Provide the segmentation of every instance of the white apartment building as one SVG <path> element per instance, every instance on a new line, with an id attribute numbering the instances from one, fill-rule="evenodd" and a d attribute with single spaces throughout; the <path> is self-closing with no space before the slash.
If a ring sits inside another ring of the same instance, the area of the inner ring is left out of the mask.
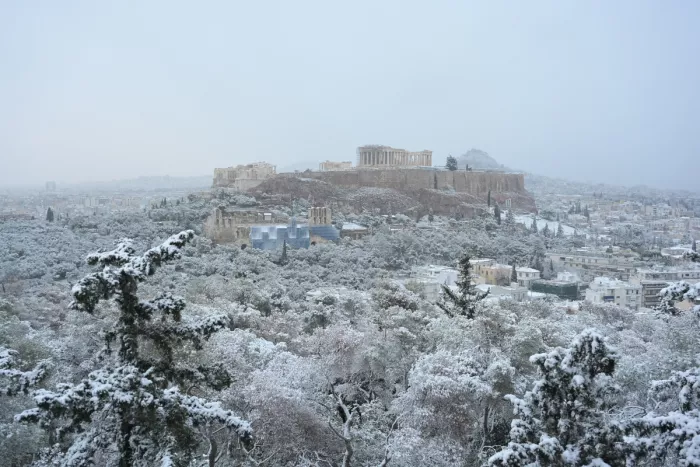
<path id="1" fill-rule="evenodd" d="M 619 257 L 607 256 L 595 256 L 590 254 L 564 253 L 549 253 L 548 256 L 557 269 L 561 269 L 577 273 L 584 280 L 590 280 L 599 276 L 611 276 L 622 279 L 628 279 L 635 269 L 635 264 L 633 260 Z"/>
<path id="2" fill-rule="evenodd" d="M 632 284 L 619 280 L 606 277 L 596 277 L 590 284 L 585 294 L 585 299 L 593 303 L 611 303 L 634 310 L 638 310 L 641 306 L 642 294 L 641 295 L 642 286 L 638 284 Z"/>
<path id="3" fill-rule="evenodd" d="M 640 281 L 649 281 L 654 280 L 670 282 L 685 280 L 686 281 L 693 281 L 700 280 L 700 268 L 696 269 L 677 267 L 672 268 L 666 268 L 658 270 L 656 269 L 639 269 L 637 272 L 637 276 Z"/>
<path id="4" fill-rule="evenodd" d="M 454 286 L 458 278 L 459 272 L 454 268 L 444 266 L 432 265 L 413 267 L 410 280 L 420 283 L 422 285 L 426 300 L 433 302 L 438 300 L 442 293 L 442 285 L 450 287 Z"/>
<path id="5" fill-rule="evenodd" d="M 557 273 L 556 281 L 567 282 L 580 282 L 580 278 L 578 274 L 566 271 L 562 271 Z"/>
<path id="6" fill-rule="evenodd" d="M 540 279 L 540 272 L 539 270 L 527 267 L 516 267 L 517 282 L 520 287 L 525 287 L 529 289 L 533 281 Z"/>

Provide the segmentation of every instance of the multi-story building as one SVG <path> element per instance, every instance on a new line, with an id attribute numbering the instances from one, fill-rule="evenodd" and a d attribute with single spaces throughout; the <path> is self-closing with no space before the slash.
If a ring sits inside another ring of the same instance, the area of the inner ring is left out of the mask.
<path id="1" fill-rule="evenodd" d="M 690 281 L 700 280 L 700 268 L 680 267 L 668 267 L 670 268 L 656 269 L 637 269 L 637 277 L 639 281 L 650 280 L 655 280 L 668 282 L 681 281 L 681 280 Z"/>
<path id="2" fill-rule="evenodd" d="M 610 255 L 603 255 L 593 254 L 586 252 L 564 253 L 558 253 L 554 252 L 547 254 L 557 270 L 564 270 L 577 273 L 583 281 L 589 281 L 598 276 L 608 276 L 627 281 L 634 271 L 636 265 L 634 260 Z"/>
<path id="3" fill-rule="evenodd" d="M 642 287 L 638 284 L 633 284 L 619 280 L 607 277 L 596 277 L 590 284 L 585 294 L 585 299 L 593 303 L 611 303 L 634 310 L 638 310 L 642 304 L 641 293 Z"/>
<path id="4" fill-rule="evenodd" d="M 475 275 L 479 276 L 485 284 L 506 286 L 511 283 L 512 266 L 496 263 L 496 261 L 492 259 L 471 259 L 472 271 Z"/>
<path id="5" fill-rule="evenodd" d="M 641 306 L 647 308 L 653 309 L 659 304 L 660 300 L 659 294 L 661 290 L 668 286 L 669 282 L 654 280 L 643 280 L 639 282 L 642 288 L 642 299 Z"/>
<path id="6" fill-rule="evenodd" d="M 534 281 L 540 279 L 540 272 L 539 270 L 527 267 L 516 267 L 517 282 L 519 286 L 528 288 L 529 289 Z"/>

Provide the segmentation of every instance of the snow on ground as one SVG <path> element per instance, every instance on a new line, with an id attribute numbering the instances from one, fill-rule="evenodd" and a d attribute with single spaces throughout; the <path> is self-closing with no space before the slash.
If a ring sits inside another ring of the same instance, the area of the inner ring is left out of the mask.
<path id="1" fill-rule="evenodd" d="M 555 233 L 558 228 L 559 222 L 555 221 L 550 221 L 538 218 L 537 223 L 538 231 L 542 231 L 544 229 L 545 225 L 549 225 L 549 229 Z M 530 215 L 516 215 L 514 216 L 516 223 L 524 224 L 527 228 L 531 228 L 533 220 L 533 217 Z M 565 236 L 569 236 L 573 235 L 575 230 L 573 227 L 562 224 L 563 231 Z"/>

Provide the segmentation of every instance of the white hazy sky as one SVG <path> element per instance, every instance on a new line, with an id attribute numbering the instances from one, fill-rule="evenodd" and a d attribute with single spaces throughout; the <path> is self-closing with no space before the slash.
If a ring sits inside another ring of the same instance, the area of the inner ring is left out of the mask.
<path id="1" fill-rule="evenodd" d="M 435 164 L 474 147 L 487 151 L 501 163 L 537 173 L 587 181 L 696 189 L 700 148 L 700 2 L 693 0 L 479 1 L 231 1 L 46 1 L 0 2 L 0 186 L 54 180 L 66 182 L 128 178 L 144 175 L 200 175 L 212 173 L 214 167 L 264 160 L 283 166 L 303 161 L 353 160 L 358 144 L 387 144 L 412 150 L 433 149 Z"/>

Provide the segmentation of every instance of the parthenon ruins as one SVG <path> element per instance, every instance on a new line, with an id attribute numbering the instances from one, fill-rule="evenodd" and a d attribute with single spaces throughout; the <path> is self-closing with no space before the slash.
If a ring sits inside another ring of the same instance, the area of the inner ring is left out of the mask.
<path id="1" fill-rule="evenodd" d="M 410 152 L 403 149 L 398 149 L 387 146 L 375 145 L 360 146 L 357 150 L 357 167 L 380 167 L 384 168 L 395 167 L 405 167 L 432 166 L 432 151 L 426 150 L 418 152 Z"/>

